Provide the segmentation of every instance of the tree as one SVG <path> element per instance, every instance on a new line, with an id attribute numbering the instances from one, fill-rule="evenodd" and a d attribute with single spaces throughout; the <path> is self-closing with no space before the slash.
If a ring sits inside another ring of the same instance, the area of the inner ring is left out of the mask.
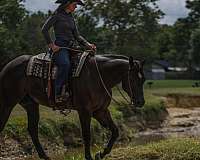
<path id="1" fill-rule="evenodd" d="M 21 4 L 22 0 L 0 0 L 0 7 L 1 5 L 0 14 L 0 20 L 1 24 L 5 25 L 5 27 L 9 29 L 11 31 L 15 31 L 16 29 L 20 24 L 23 20 L 23 19 L 26 15 L 28 13 L 25 9 L 22 3 Z"/>
<path id="2" fill-rule="evenodd" d="M 156 49 L 155 53 L 156 52 L 155 58 L 164 60 L 173 61 L 174 61 L 174 53 L 175 55 L 174 50 L 173 42 L 174 34 L 174 28 L 171 26 L 165 25 L 161 25 L 160 28 L 160 30 L 157 35 L 156 41 L 154 43 L 156 44 L 155 51 Z"/>
<path id="3" fill-rule="evenodd" d="M 200 25 L 199 28 L 196 29 L 192 32 L 191 37 L 190 43 L 191 45 L 191 50 L 190 55 L 191 53 L 190 57 L 194 65 L 199 66 L 200 66 L 199 63 L 200 65 Z"/>
<path id="4" fill-rule="evenodd" d="M 20 0 L 0 0 L 0 7 L 1 5 L 0 14 L 0 33 L 1 37 L 0 42 L 0 50 L 1 58 L 0 56 L 1 67 L 6 63 L 12 58 L 16 56 L 16 53 L 19 53 L 21 49 L 19 37 L 19 32 L 18 34 L 17 29 L 23 20 L 27 13 L 24 7 L 20 2 L 22 1 Z"/>
<path id="5" fill-rule="evenodd" d="M 190 37 L 192 30 L 190 23 L 187 18 L 182 18 L 184 19 L 179 19 L 174 25 L 174 32 L 173 41 L 174 49 L 175 49 L 177 54 L 175 56 L 177 60 L 177 65 L 182 65 L 187 66 L 188 64 L 188 58 L 190 47 L 189 43 Z"/>
<path id="6" fill-rule="evenodd" d="M 190 11 L 187 18 L 193 28 L 199 27 L 198 26 L 198 24 L 200 20 L 200 1 L 198 0 L 194 0 L 190 1 L 192 0 L 187 0 L 186 3 L 186 9 L 187 7 Z"/>
<path id="7" fill-rule="evenodd" d="M 174 36 L 173 40 L 174 46 L 175 52 L 176 50 L 174 57 L 176 57 L 177 61 L 177 65 L 182 65 L 187 66 L 190 68 L 191 68 L 190 64 L 195 64 L 194 59 L 190 56 L 194 56 L 195 55 L 190 55 L 194 53 L 194 48 L 190 48 L 194 45 L 193 39 L 195 39 L 198 35 L 196 30 L 199 26 L 200 16 L 200 2 L 199 0 L 195 0 L 191 1 L 192 0 L 187 0 L 186 2 L 186 6 L 189 10 L 190 11 L 187 17 L 178 19 L 176 23 L 174 25 Z M 189 63 L 188 62 L 188 61 L 194 61 Z M 187 59 L 189 58 L 190 60 Z M 191 46 L 190 44 L 191 42 Z"/>
<path id="8" fill-rule="evenodd" d="M 152 49 L 151 46 L 152 40 L 157 30 L 158 22 L 157 22 L 163 14 L 158 8 L 155 2 L 158 0 L 145 0 L 135 1 L 113 0 L 104 0 L 100 1 L 96 0 L 89 0 L 86 7 L 87 14 L 92 15 L 102 26 L 106 30 L 113 34 L 113 38 L 110 40 L 113 45 L 110 46 L 113 53 L 125 53 L 135 55 L 135 57 L 141 57 L 148 56 Z"/>
<path id="9" fill-rule="evenodd" d="M 46 42 L 42 34 L 41 30 L 42 26 L 47 18 L 49 14 L 45 14 L 39 11 L 39 12 L 31 14 L 26 16 L 21 24 L 18 29 L 18 32 L 20 36 L 19 38 L 20 40 L 20 45 L 22 49 L 21 52 L 23 54 L 38 54 L 42 52 L 46 51 Z"/>

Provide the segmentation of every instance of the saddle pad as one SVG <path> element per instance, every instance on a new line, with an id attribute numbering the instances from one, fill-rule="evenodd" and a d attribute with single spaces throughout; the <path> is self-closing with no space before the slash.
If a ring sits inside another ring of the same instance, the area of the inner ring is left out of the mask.
<path id="1" fill-rule="evenodd" d="M 38 55 L 32 57 L 29 62 L 27 68 L 27 76 L 31 76 L 46 79 L 48 79 L 49 70 L 49 66 L 51 62 L 51 58 L 50 54 L 44 53 L 42 53 Z M 89 52 L 83 52 L 82 54 L 78 54 L 75 56 L 71 56 L 71 69 L 72 67 L 71 73 L 72 77 L 79 77 L 80 73 L 82 69 L 86 59 L 89 54 Z M 57 66 L 55 65 L 53 65 L 51 73 L 51 78 L 54 79 L 56 78 L 57 70 Z"/>

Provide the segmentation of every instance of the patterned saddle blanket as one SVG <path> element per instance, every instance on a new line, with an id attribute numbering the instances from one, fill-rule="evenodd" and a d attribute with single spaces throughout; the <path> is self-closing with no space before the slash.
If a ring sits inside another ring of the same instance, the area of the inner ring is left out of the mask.
<path id="1" fill-rule="evenodd" d="M 49 66 L 51 62 L 51 54 L 49 53 L 42 53 L 32 57 L 29 62 L 28 64 L 26 74 L 27 72 L 27 76 L 31 76 L 40 78 L 44 79 L 48 79 L 49 73 Z M 90 53 L 88 52 L 84 52 L 82 53 L 81 53 L 74 55 L 71 56 L 71 69 L 72 67 L 71 73 L 72 77 L 79 77 L 80 74 L 86 59 Z M 51 71 L 51 78 L 54 79 L 56 78 L 57 70 L 57 66 L 55 65 L 53 65 Z"/>

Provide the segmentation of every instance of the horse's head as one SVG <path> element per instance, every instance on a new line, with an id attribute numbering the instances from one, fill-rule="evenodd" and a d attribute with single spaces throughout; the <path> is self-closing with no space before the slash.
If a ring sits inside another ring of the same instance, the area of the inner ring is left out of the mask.
<path id="1" fill-rule="evenodd" d="M 122 86 L 123 90 L 127 92 L 127 93 L 131 99 L 131 104 L 138 108 L 142 107 L 145 103 L 143 91 L 143 85 L 145 81 L 145 79 L 143 69 L 144 61 L 137 61 L 133 60 L 133 57 L 130 57 L 129 60 L 129 68 L 128 72 L 124 78 L 123 78 L 122 82 Z"/>

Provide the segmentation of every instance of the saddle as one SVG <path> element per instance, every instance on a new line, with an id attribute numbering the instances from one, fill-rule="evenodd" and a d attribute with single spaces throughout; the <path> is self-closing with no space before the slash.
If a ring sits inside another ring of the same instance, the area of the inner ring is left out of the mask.
<path id="1" fill-rule="evenodd" d="M 42 53 L 31 57 L 31 58 L 28 64 L 26 73 L 28 77 L 29 76 L 39 78 L 43 80 L 42 83 L 43 81 L 44 90 L 48 96 L 49 100 L 49 102 L 52 106 L 56 105 L 55 102 L 55 87 L 54 80 L 56 79 L 57 71 L 58 70 L 57 67 L 52 60 L 52 54 L 48 53 Z M 71 55 L 71 74 L 70 79 L 77 78 L 79 77 L 85 62 L 87 58 L 90 54 L 91 53 L 86 51 L 82 53 L 72 54 Z M 72 90 L 71 85 L 68 89 L 71 96 L 70 101 L 70 105 L 73 105 L 72 99 Z M 50 88 L 48 84 L 48 82 L 50 79 L 50 84 L 52 87 Z M 50 95 L 47 94 L 50 92 Z"/>

